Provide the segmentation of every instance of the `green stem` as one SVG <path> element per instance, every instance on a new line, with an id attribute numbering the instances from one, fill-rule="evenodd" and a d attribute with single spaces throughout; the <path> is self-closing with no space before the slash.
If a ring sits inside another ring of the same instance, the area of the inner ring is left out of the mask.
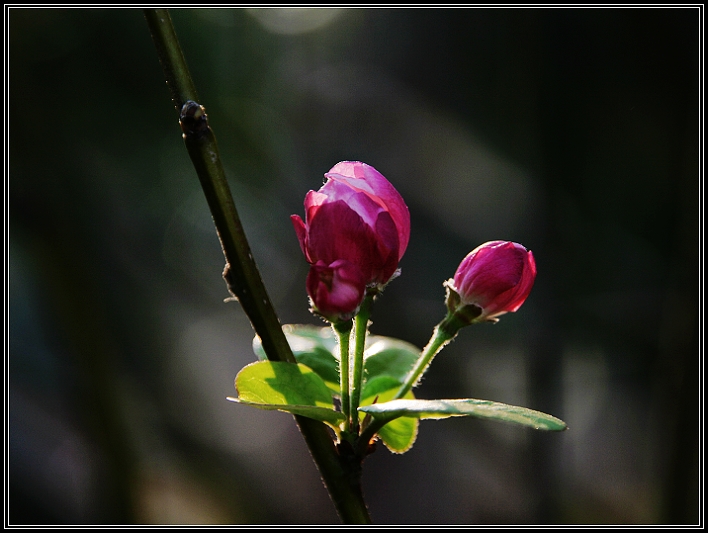
<path id="1" fill-rule="evenodd" d="M 208 123 L 204 108 L 198 104 L 198 97 L 174 29 L 169 12 L 164 9 L 145 9 L 144 13 L 158 53 L 175 107 L 179 112 L 185 145 L 201 182 L 214 222 L 226 261 L 224 275 L 229 291 L 238 299 L 262 342 L 265 353 L 270 360 L 296 362 L 261 278 L 239 219 L 220 159 L 215 137 Z M 339 454 L 325 425 L 312 419 L 294 416 L 323 478 L 324 482 L 342 520 L 348 524 L 370 524 L 371 520 L 362 495 L 359 481 L 361 473 Z"/>
<path id="2" fill-rule="evenodd" d="M 348 436 L 351 432 L 350 386 L 350 374 L 349 369 L 350 363 L 349 359 L 350 345 L 350 336 L 352 328 L 352 320 L 348 320 L 341 322 L 333 323 L 333 327 L 339 339 L 340 363 L 340 382 L 341 410 L 345 417 L 345 425 L 344 430 Z"/>
<path id="3" fill-rule="evenodd" d="M 417 384 L 420 378 L 435 357 L 442 349 L 446 345 L 454 338 L 458 330 L 448 317 L 436 326 L 429 342 L 423 350 L 419 359 L 406 377 L 404 382 L 399 389 L 393 399 L 401 399 Z"/>
<path id="4" fill-rule="evenodd" d="M 351 384 L 351 407 L 352 433 L 356 435 L 359 433 L 359 422 L 358 409 L 360 402 L 363 377 L 363 365 L 365 345 L 369 322 L 371 304 L 374 296 L 371 294 L 367 294 L 355 318 L 355 345 Z"/>

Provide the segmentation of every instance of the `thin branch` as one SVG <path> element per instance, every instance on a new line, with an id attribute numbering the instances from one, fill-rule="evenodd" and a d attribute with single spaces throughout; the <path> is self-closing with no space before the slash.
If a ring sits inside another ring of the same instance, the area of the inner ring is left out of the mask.
<path id="1" fill-rule="evenodd" d="M 291 362 L 295 361 L 252 255 L 249 245 L 239 219 L 220 159 L 215 137 L 208 123 L 206 112 L 201 106 L 168 11 L 164 9 L 145 9 L 145 15 L 162 64 L 175 107 L 179 111 L 185 145 L 197 172 L 213 217 L 226 262 L 224 275 L 229 291 L 238 299 L 251 322 L 256 333 L 260 336 L 265 353 L 270 360 Z M 312 419 L 295 416 L 297 422 L 342 520 L 349 524 L 369 524 L 371 520 L 361 493 L 360 480 L 360 465 L 339 453 L 325 425 Z"/>

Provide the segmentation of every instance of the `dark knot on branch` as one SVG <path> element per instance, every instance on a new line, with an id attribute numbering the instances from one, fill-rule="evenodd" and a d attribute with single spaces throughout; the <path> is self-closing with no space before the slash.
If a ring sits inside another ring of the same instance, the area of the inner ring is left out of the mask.
<path id="1" fill-rule="evenodd" d="M 197 140 L 203 137 L 209 131 L 209 126 L 206 112 L 204 107 L 196 102 L 189 100 L 182 107 L 179 122 L 185 139 Z"/>

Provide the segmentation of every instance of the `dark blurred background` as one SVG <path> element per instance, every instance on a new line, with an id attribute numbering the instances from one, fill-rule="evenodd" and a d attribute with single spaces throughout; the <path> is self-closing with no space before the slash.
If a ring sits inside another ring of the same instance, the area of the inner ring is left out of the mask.
<path id="1" fill-rule="evenodd" d="M 187 61 L 219 142 L 233 194 L 267 286 L 283 323 L 321 323 L 309 313 L 304 284 L 307 268 L 288 218 L 339 160 L 363 160 L 381 171 L 401 192 L 412 213 L 412 237 L 398 278 L 374 307 L 372 332 L 424 345 L 444 312 L 442 283 L 470 250 L 489 239 L 515 240 L 533 250 L 540 274 L 523 309 L 493 325 L 469 327 L 436 360 L 416 394 L 424 398 L 477 397 L 527 406 L 562 417 L 571 429 L 555 435 L 468 418 L 422 422 L 415 448 L 401 456 L 380 447 L 364 464 L 364 488 L 373 518 L 379 524 L 695 524 L 699 523 L 699 379 L 702 369 L 699 350 L 699 115 L 702 12 L 699 7 L 611 9 L 175 9 L 172 15 Z M 9 33 L 9 194 L 8 523 L 321 524 L 340 522 L 291 416 L 228 403 L 237 370 L 254 360 L 251 327 L 237 303 L 224 303 L 223 259 L 205 200 L 183 145 L 176 116 L 142 11 L 135 9 L 6 9 Z"/>

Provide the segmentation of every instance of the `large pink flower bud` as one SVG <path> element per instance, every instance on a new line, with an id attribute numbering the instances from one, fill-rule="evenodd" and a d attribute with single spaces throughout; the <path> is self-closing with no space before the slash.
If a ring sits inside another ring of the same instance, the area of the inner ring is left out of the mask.
<path id="1" fill-rule="evenodd" d="M 447 305 L 451 312 L 465 315 L 472 321 L 497 321 L 497 317 L 505 313 L 517 311 L 529 295 L 536 276 L 536 267 L 533 254 L 520 244 L 507 241 L 491 241 L 481 245 L 468 254 L 460 264 L 452 280 L 447 281 L 449 291 Z"/>
<path id="2" fill-rule="evenodd" d="M 291 219 L 304 254 L 311 266 L 306 285 L 315 309 L 329 319 L 344 319 L 352 316 L 363 300 L 367 286 L 383 286 L 391 279 L 406 248 L 410 237 L 410 217 L 408 209 L 401 196 L 386 178 L 366 163 L 345 161 L 337 164 L 325 176 L 328 180 L 317 192 L 309 191 L 305 198 L 305 222 L 299 215 L 292 215 Z"/>

